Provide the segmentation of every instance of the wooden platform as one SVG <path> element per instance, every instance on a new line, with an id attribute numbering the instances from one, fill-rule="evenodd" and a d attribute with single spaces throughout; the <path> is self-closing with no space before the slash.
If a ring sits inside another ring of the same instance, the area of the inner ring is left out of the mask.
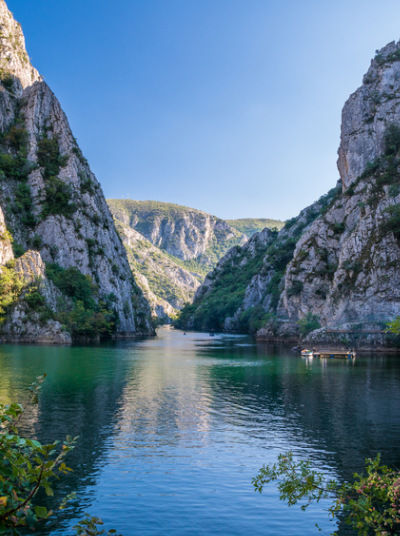
<path id="1" fill-rule="evenodd" d="M 331 349 L 324 350 L 320 349 L 322 350 L 317 350 L 312 354 L 316 357 L 325 358 L 342 358 L 351 359 L 356 357 L 356 352 L 352 351 L 345 350 Z"/>
<path id="2" fill-rule="evenodd" d="M 330 358 L 335 358 L 354 359 L 356 356 L 356 352 L 347 350 L 337 349 L 317 349 L 315 350 L 308 350 L 308 353 L 304 354 L 303 355 L 304 349 L 301 353 L 302 357 L 309 357 Z"/>

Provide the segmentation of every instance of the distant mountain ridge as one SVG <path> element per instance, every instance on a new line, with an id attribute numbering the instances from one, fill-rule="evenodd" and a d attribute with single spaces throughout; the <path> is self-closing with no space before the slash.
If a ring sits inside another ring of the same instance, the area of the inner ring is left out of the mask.
<path id="1" fill-rule="evenodd" d="M 209 271 L 213 269 L 219 260 L 232 247 L 245 244 L 248 238 L 263 221 L 268 222 L 272 227 L 281 223 L 274 220 L 260 219 L 232 220 L 233 225 L 217 217 L 200 210 L 171 203 L 155 201 L 145 201 L 109 199 L 108 203 L 128 255 L 128 259 L 134 275 L 151 305 L 154 316 L 163 319 L 174 317 L 185 303 L 191 302 L 197 289 Z M 248 232 L 242 232 L 239 228 L 243 224 Z"/>
<path id="2" fill-rule="evenodd" d="M 283 227 L 285 222 L 281 220 L 270 219 L 266 218 L 240 218 L 238 219 L 229 219 L 225 220 L 229 225 L 235 228 L 239 231 L 245 234 L 250 238 L 252 236 L 257 232 L 261 231 L 266 228 L 273 229 L 281 230 Z"/>

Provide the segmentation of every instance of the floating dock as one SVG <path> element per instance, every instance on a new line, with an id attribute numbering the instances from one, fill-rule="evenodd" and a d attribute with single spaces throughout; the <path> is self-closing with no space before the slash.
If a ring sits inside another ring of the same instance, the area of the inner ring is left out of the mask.
<path id="1" fill-rule="evenodd" d="M 304 357 L 309 357 L 330 358 L 335 358 L 354 359 L 356 356 L 356 352 L 352 350 L 328 349 L 317 349 L 313 350 L 302 350 L 300 354 Z"/>

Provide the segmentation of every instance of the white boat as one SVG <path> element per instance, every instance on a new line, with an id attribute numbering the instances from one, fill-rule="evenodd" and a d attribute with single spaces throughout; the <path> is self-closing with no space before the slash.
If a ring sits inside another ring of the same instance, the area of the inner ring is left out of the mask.
<path id="1" fill-rule="evenodd" d="M 313 357 L 313 351 L 308 349 L 304 349 L 302 350 L 301 351 L 301 356 L 306 357 Z"/>

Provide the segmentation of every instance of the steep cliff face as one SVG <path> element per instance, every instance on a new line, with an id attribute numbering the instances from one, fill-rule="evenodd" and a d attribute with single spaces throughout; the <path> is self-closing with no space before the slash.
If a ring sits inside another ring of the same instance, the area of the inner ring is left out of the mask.
<path id="1" fill-rule="evenodd" d="M 337 194 L 339 188 L 334 188 L 331 192 L 303 211 L 295 218 L 287 222 L 281 231 L 266 229 L 253 235 L 246 244 L 233 248 L 222 258 L 213 271 L 208 274 L 204 282 L 197 292 L 193 304 L 184 308 L 178 322 L 179 327 L 201 329 L 220 329 L 256 332 L 267 320 L 273 322 L 274 330 L 276 325 L 275 314 L 283 287 L 284 275 L 287 266 L 293 256 L 297 241 L 301 235 L 321 213 L 325 211 Z"/>
<path id="2" fill-rule="evenodd" d="M 247 236 L 218 218 L 197 210 L 177 205 L 153 201 L 108 200 L 109 205 L 127 252 L 130 265 L 136 279 L 151 305 L 153 315 L 164 321 L 175 317 L 184 304 L 191 302 L 197 289 L 207 273 L 232 245 L 245 243 Z"/>
<path id="3" fill-rule="evenodd" d="M 128 255 L 128 260 L 136 281 L 141 287 L 146 298 L 150 304 L 153 316 L 162 321 L 168 321 L 176 316 L 184 304 L 192 301 L 194 294 L 200 283 L 198 278 L 186 269 L 174 262 L 173 258 L 155 246 L 134 229 L 116 220 L 116 225 Z"/>
<path id="4" fill-rule="evenodd" d="M 268 338 L 296 336 L 314 329 L 311 340 L 316 341 L 330 338 L 329 332 L 338 329 L 346 331 L 371 331 L 382 329 L 388 321 L 400 314 L 400 52 L 400 43 L 391 43 L 381 50 L 373 60 L 360 88 L 349 98 L 343 109 L 341 140 L 338 163 L 341 179 L 340 184 L 324 198 L 301 213 L 299 217 L 289 221 L 272 242 L 265 243 L 263 260 L 232 308 L 222 312 L 220 323 L 224 329 L 255 330 L 261 326 L 259 335 Z M 210 315 L 201 315 L 221 281 L 220 272 L 229 253 L 197 292 L 193 308 L 185 310 L 182 318 L 185 325 L 211 327 Z M 244 260 L 237 252 L 236 259 L 230 269 L 234 279 L 240 273 Z M 240 251 L 247 259 L 246 247 Z"/>
<path id="5" fill-rule="evenodd" d="M 102 314 L 100 310 L 112 312 L 113 331 L 120 335 L 152 332 L 149 307 L 140 290 L 134 282 L 123 245 L 115 229 L 113 221 L 99 184 L 82 154 L 72 134 L 66 117 L 53 93 L 31 64 L 25 50 L 23 34 L 19 24 L 14 20 L 4 1 L 0 0 L 0 130 L 0 204 L 4 213 L 6 227 L 0 249 L 3 253 L 1 261 L 3 265 L 10 260 L 10 245 L 12 240 L 15 257 L 30 249 L 36 251 L 45 267 L 40 274 L 41 279 L 46 278 L 46 266 L 56 267 L 79 279 L 83 273 L 91 287 L 93 302 L 86 301 L 73 290 L 60 287 L 64 298 L 64 307 L 74 313 L 83 304 L 84 311 L 92 311 L 91 320 Z M 3 338 L 17 338 L 9 331 L 7 322 L 3 323 Z M 54 317 L 65 312 L 48 302 Z M 36 340 L 36 334 L 32 331 L 32 340 Z M 24 337 L 30 337 L 28 329 Z M 49 322 L 58 321 L 52 317 Z M 69 324 L 64 316 L 64 324 Z"/>
<path id="6" fill-rule="evenodd" d="M 169 203 L 165 203 L 154 201 L 107 200 L 115 218 L 124 225 L 128 225 L 140 233 L 155 246 L 176 258 L 184 262 L 186 266 L 205 275 L 215 264 L 223 254 L 236 244 L 240 244 L 246 242 L 246 236 L 229 225 L 223 220 L 202 211 Z"/>
<path id="7" fill-rule="evenodd" d="M 361 324 L 365 327 L 378 328 L 400 314 L 400 255 L 398 227 L 400 219 L 400 43 L 391 43 L 378 52 L 363 80 L 363 84 L 346 102 L 342 115 L 342 128 L 338 164 L 342 182 L 342 194 L 338 197 L 324 217 L 315 222 L 299 241 L 285 277 L 285 289 L 280 302 L 278 312 L 293 322 L 311 311 L 320 318 L 321 325 L 330 328 Z M 294 284 L 299 290 L 297 294 L 289 293 Z"/>

